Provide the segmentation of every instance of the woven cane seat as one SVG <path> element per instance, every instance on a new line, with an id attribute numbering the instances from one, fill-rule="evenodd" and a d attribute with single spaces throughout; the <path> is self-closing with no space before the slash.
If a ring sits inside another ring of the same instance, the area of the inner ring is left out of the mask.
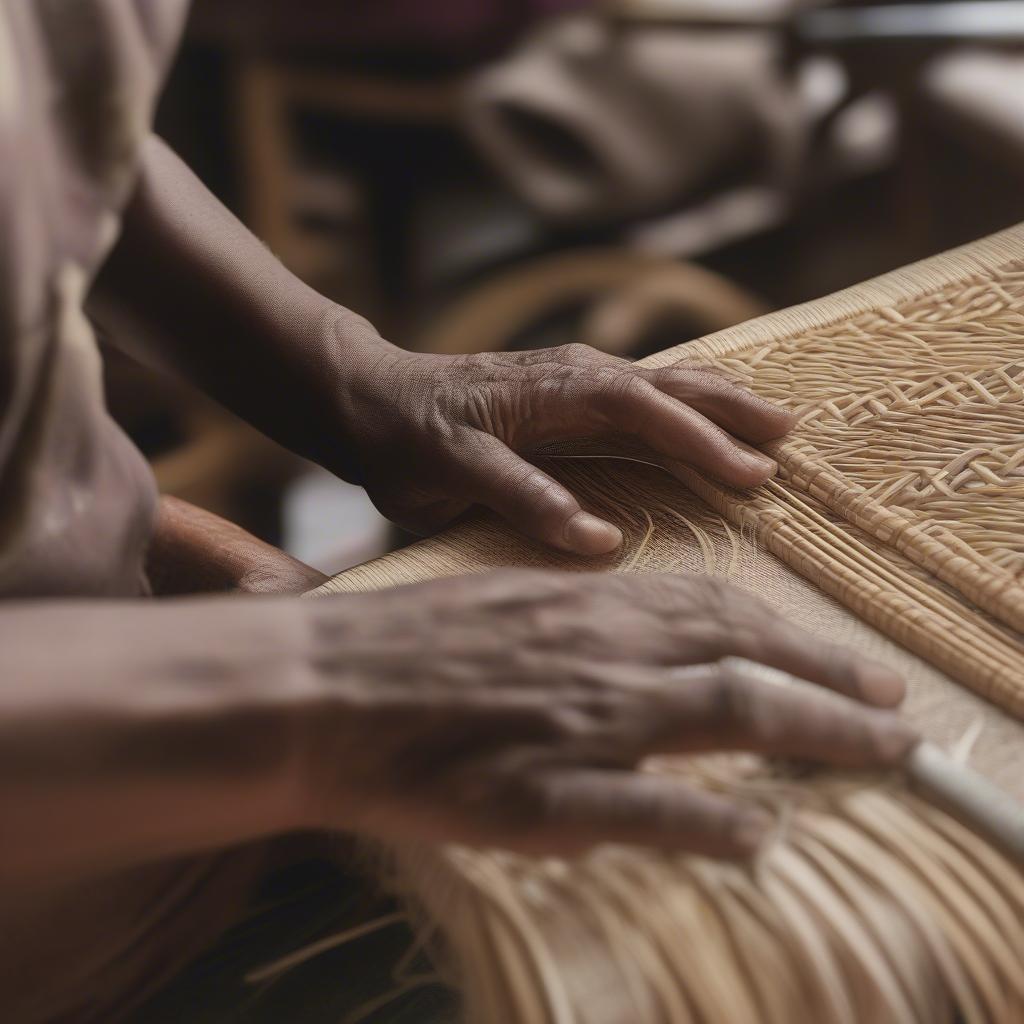
<path id="1" fill-rule="evenodd" d="M 768 597 L 777 609 L 812 631 L 900 668 L 909 681 L 907 712 L 923 732 L 1023 799 L 1024 732 L 1016 717 L 1024 711 L 1024 654 L 1021 647 L 1024 463 L 1024 227 L 1014 229 L 807 305 L 776 313 L 653 357 L 650 366 L 686 359 L 716 366 L 799 413 L 799 426 L 771 450 L 782 466 L 778 480 L 744 495 L 693 475 L 688 488 L 656 467 L 649 452 L 584 444 L 556 452 L 545 466 L 622 527 L 628 542 L 609 571 L 705 571 Z M 650 770 L 677 774 L 709 788 L 761 800 L 779 813 L 779 835 L 756 865 L 747 867 L 627 848 L 605 847 L 574 863 L 457 847 L 389 849 L 395 879 L 441 969 L 465 998 L 466 1020 L 496 1022 L 750 1022 L 968 1021 L 1010 1024 L 1024 1019 L 1024 876 L 993 848 L 891 780 L 799 772 L 750 756 L 659 760 Z M 486 516 L 334 578 L 320 592 L 347 592 L 511 565 L 593 570 L 593 564 L 543 550 Z"/>

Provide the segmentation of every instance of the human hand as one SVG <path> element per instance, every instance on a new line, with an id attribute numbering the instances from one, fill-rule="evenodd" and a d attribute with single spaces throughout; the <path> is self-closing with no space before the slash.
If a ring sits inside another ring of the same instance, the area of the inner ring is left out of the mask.
<path id="1" fill-rule="evenodd" d="M 221 592 L 231 592 L 263 596 L 305 593 L 325 582 L 326 576 L 283 551 L 259 539 L 233 522 L 175 497 L 163 495 L 158 502 L 146 560 L 146 573 L 155 595 L 166 596 Z"/>
<path id="2" fill-rule="evenodd" d="M 436 530 L 474 504 L 491 508 L 525 533 L 556 548 L 590 556 L 610 552 L 622 542 L 619 529 L 583 510 L 569 491 L 527 459 L 543 444 L 556 440 L 607 435 L 632 435 L 656 451 L 667 470 L 695 469 L 732 486 L 744 489 L 764 483 L 775 471 L 775 462 L 751 447 L 782 435 L 794 424 L 791 415 L 714 372 L 681 364 L 667 369 L 644 369 L 580 344 L 539 351 L 493 353 L 458 357 L 409 353 L 378 341 L 357 364 L 344 397 L 346 434 L 354 445 L 354 473 L 383 513 L 398 524 L 420 533 Z"/>
<path id="3" fill-rule="evenodd" d="M 602 841 L 685 849 L 712 855 L 743 856 L 755 851 L 771 824 L 766 812 L 636 768 L 649 755 L 740 749 L 858 769 L 895 765 L 917 740 L 911 728 L 889 710 L 903 699 L 903 683 L 893 672 L 794 628 L 760 601 L 707 577 L 684 575 L 630 576 L 504 571 L 427 583 L 363 596 L 309 603 L 316 641 L 314 698 L 302 723 L 301 826 L 350 830 L 388 840 L 449 841 L 570 855 Z M 732 655 L 773 667 L 833 691 L 773 686 L 721 659 Z"/>

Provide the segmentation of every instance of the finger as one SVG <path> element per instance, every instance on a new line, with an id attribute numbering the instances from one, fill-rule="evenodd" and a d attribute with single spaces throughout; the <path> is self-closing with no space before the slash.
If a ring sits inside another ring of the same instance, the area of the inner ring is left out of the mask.
<path id="1" fill-rule="evenodd" d="M 717 857 L 746 858 L 756 852 L 771 828 L 772 818 L 758 807 L 744 805 L 693 788 L 675 779 L 636 772 L 611 772 L 576 770 L 553 773 L 538 783 L 538 813 L 519 833 L 515 841 L 529 852 L 572 855 L 600 843 L 615 843 L 681 850 Z"/>
<path id="2" fill-rule="evenodd" d="M 821 685 L 862 702 L 888 708 L 899 706 L 905 695 L 905 684 L 899 673 L 844 646 L 823 640 L 779 616 L 763 602 L 730 589 L 714 599 L 716 615 L 723 627 L 704 651 L 704 660 L 710 661 L 734 655 L 781 670 L 795 676 Z"/>
<path id="3" fill-rule="evenodd" d="M 760 485 L 772 476 L 777 468 L 773 460 L 747 446 L 696 410 L 662 392 L 642 376 L 629 372 L 605 378 L 596 400 L 597 407 L 613 430 L 633 435 L 668 459 L 666 469 L 674 469 L 676 464 L 685 463 L 733 487 L 746 488 Z"/>
<path id="4" fill-rule="evenodd" d="M 380 512 L 394 524 L 412 534 L 420 536 L 428 536 L 438 532 L 448 526 L 465 513 L 470 504 L 467 500 L 441 499 L 436 501 L 410 507 L 403 504 L 378 501 L 377 506 Z"/>
<path id="5" fill-rule="evenodd" d="M 767 401 L 718 373 L 695 367 L 671 367 L 652 371 L 640 371 L 646 379 L 661 391 L 696 410 L 731 434 L 752 444 L 759 444 L 782 436 L 790 431 L 795 423 L 795 416 L 786 409 Z"/>
<path id="6" fill-rule="evenodd" d="M 892 767 L 900 763 L 919 738 L 914 728 L 894 713 L 869 707 L 776 670 L 731 657 L 719 663 L 673 670 L 662 701 L 652 715 L 649 752 L 669 753 L 717 750 L 744 750 L 772 756 L 785 756 L 853 769 Z"/>
<path id="7" fill-rule="evenodd" d="M 885 665 L 864 657 L 848 647 L 822 640 L 780 618 L 772 631 L 762 636 L 757 648 L 757 657 L 749 659 L 784 671 L 799 678 L 814 682 L 859 701 L 885 708 L 899 707 L 906 694 L 905 682 L 899 673 Z M 744 657 L 742 650 L 732 652 Z"/>
<path id="8" fill-rule="evenodd" d="M 541 470 L 520 457 L 495 437 L 476 431 L 472 450 L 464 454 L 462 465 L 463 478 L 473 500 L 492 509 L 524 533 L 558 549 L 584 555 L 608 554 L 622 544 L 622 533 L 617 527 L 585 511 L 569 491 Z"/>

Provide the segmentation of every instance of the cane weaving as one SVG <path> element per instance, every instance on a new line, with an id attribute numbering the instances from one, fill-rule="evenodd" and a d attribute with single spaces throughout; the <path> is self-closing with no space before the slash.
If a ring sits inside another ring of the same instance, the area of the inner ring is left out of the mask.
<path id="1" fill-rule="evenodd" d="M 627 543 L 608 571 L 710 571 L 759 594 L 804 628 L 892 664 L 909 680 L 905 712 L 923 732 L 1019 798 L 1024 798 L 1024 662 L 1021 575 L 1024 563 L 1024 229 L 1017 228 L 819 301 L 777 313 L 650 358 L 647 365 L 662 366 L 684 359 L 715 367 L 798 413 L 797 429 L 767 449 L 780 462 L 779 478 L 750 493 L 735 492 L 692 473 L 685 487 L 634 446 L 585 443 L 554 452 L 545 462 L 588 506 L 622 526 Z M 440 969 L 462 995 L 467 1022 L 495 1024 L 859 1024 L 870 1021 L 916 1024 L 1019 1024 L 1024 1015 L 1024 874 L 982 839 L 908 793 L 897 779 L 796 770 L 754 756 L 660 758 L 645 767 L 761 803 L 776 813 L 779 833 L 752 867 L 622 847 L 601 848 L 576 863 L 459 847 L 386 849 L 391 879 Z M 542 550 L 487 516 L 341 575 L 320 592 L 352 591 L 510 565 L 594 569 L 593 563 Z M 397 991 L 416 982 L 396 977 Z"/>

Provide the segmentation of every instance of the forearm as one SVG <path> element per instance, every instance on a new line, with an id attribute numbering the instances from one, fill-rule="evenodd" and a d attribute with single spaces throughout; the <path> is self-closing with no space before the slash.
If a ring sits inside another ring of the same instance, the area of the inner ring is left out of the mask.
<path id="1" fill-rule="evenodd" d="M 104 870 L 236 843 L 298 827 L 301 818 L 300 719 L 312 687 L 304 603 L 291 599 L 206 599 L 174 602 L 13 604 L 0 607 L 0 643 L 4 666 L 0 679 L 0 876 L 17 879 Z"/>
<path id="2" fill-rule="evenodd" d="M 329 469 L 352 476 L 344 456 L 345 438 L 339 435 L 340 386 L 355 363 L 369 359 L 385 344 L 365 320 L 327 300 L 295 277 L 215 198 L 164 143 L 154 136 L 145 147 L 138 187 L 124 215 L 121 235 L 91 291 L 87 310 L 108 341 L 151 363 L 177 371 L 229 408 L 290 449 L 321 462 L 335 460 Z M 321 450 L 329 435 L 330 450 Z"/>

